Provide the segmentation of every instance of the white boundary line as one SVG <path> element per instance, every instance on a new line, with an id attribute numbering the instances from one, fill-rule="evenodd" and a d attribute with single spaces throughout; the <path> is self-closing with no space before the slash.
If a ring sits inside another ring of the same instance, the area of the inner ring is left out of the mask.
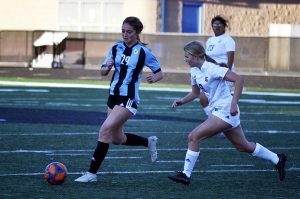
<path id="1" fill-rule="evenodd" d="M 81 152 L 90 152 L 93 150 L 83 149 L 81 150 L 22 150 L 4 151 L 0 151 L 0 154 L 20 153 L 33 153 L 50 154 L 57 153 L 76 152 L 76 153 Z M 141 151 L 148 151 L 148 149 L 146 148 L 129 148 L 127 149 L 111 149 L 108 151 L 113 152 L 122 152 Z M 218 148 L 201 148 L 201 151 L 205 150 L 210 151 L 215 151 L 232 150 L 236 150 L 235 148 L 231 147 L 222 147 Z M 269 149 L 278 150 L 300 150 L 300 146 L 298 147 L 269 147 Z M 188 149 L 186 148 L 159 148 L 156 150 L 161 151 L 185 151 Z"/>
<path id="2" fill-rule="evenodd" d="M 231 169 L 225 170 L 227 169 L 223 169 L 219 170 L 194 170 L 193 173 L 241 173 L 260 172 L 277 172 L 276 170 L 266 169 L 250 169 L 252 170 L 247 169 L 243 170 L 244 169 Z M 174 173 L 174 171 L 168 170 L 155 170 L 151 171 L 147 170 L 148 171 L 108 171 L 98 172 L 96 173 L 101 175 L 114 174 L 149 174 L 170 173 Z M 8 174 L 3 173 L 5 174 L 0 174 L 0 177 L 15 176 L 37 176 L 45 174 L 43 173 L 6 173 Z M 300 170 L 300 168 L 290 168 L 285 170 L 288 172 L 299 172 Z M 68 172 L 68 175 L 78 175 L 82 174 L 82 172 Z"/>
<path id="3" fill-rule="evenodd" d="M 90 88 L 103 89 L 107 89 L 110 87 L 107 85 L 99 85 L 81 84 L 61 83 L 56 83 L 36 82 L 28 82 L 8 81 L 2 81 L 4 80 L 0 81 L 0 85 L 9 86 L 22 86 L 43 87 L 49 87 L 70 88 Z M 259 92 L 243 91 L 243 94 L 254 95 L 264 95 L 281 96 L 285 96 L 300 97 L 300 93 L 285 93 L 279 92 L 281 93 L 273 92 Z M 192 89 L 187 89 L 165 88 L 149 87 L 145 87 L 141 86 L 140 90 L 151 91 L 165 91 L 184 92 L 188 92 Z"/>
<path id="4" fill-rule="evenodd" d="M 3 136 L 52 136 L 56 135 L 63 136 L 74 136 L 79 135 L 77 136 L 88 135 L 98 135 L 98 132 L 58 132 L 56 133 L 1 133 L 0 135 Z M 251 131 L 245 130 L 244 133 L 247 134 L 299 134 L 300 132 L 300 131 L 290 131 L 272 130 L 267 130 L 255 131 L 249 130 Z M 190 132 L 186 132 L 182 131 L 183 132 L 137 132 L 135 133 L 142 134 L 157 134 L 161 135 L 176 134 L 186 134 L 186 135 Z M 135 131 L 130 131 L 133 132 Z"/>

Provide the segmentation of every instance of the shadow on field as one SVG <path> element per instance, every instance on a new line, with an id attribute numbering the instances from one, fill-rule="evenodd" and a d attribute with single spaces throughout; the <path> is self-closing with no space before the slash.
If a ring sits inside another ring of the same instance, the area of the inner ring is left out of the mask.
<path id="1" fill-rule="evenodd" d="M 57 124 L 92 125 L 96 125 L 100 124 L 105 120 L 106 116 L 106 112 L 92 111 L 87 111 L 65 110 L 55 110 L 51 109 L 51 110 L 44 109 L 8 108 L 0 108 L 0 120 L 10 123 L 42 123 Z M 147 115 L 143 114 L 138 114 L 132 118 L 138 120 L 151 120 L 172 121 L 191 122 L 195 122 L 199 123 L 201 120 L 186 118 L 170 116 Z"/>

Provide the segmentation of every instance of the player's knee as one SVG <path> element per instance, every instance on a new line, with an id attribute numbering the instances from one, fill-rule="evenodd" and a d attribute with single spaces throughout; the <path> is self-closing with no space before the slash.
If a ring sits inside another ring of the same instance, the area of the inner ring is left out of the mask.
<path id="1" fill-rule="evenodd" d="M 99 132 L 99 134 L 103 136 L 110 135 L 112 130 L 112 129 L 109 125 L 103 124 L 100 129 Z"/>
<path id="2" fill-rule="evenodd" d="M 193 134 L 191 132 L 188 136 L 188 142 L 190 143 L 194 143 L 198 142 L 198 138 Z"/>
<path id="3" fill-rule="evenodd" d="M 108 126 L 102 125 L 99 131 L 99 140 L 110 141 L 111 143 L 112 135 L 111 130 Z"/>

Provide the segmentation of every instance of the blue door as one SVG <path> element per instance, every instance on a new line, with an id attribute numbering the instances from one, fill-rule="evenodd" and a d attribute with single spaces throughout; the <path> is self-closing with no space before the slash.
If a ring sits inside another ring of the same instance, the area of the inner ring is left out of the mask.
<path id="1" fill-rule="evenodd" d="M 201 25 L 202 27 L 201 18 L 202 3 L 196 2 L 192 2 L 184 1 L 183 3 L 183 7 L 182 26 L 182 32 L 187 33 L 201 33 L 202 30 Z"/>

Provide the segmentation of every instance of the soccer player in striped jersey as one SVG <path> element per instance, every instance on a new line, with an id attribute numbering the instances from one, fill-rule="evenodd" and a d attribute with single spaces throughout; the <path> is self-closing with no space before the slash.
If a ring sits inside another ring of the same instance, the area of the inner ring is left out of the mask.
<path id="1" fill-rule="evenodd" d="M 143 25 L 137 17 L 127 17 L 122 24 L 122 36 L 123 40 L 115 43 L 109 51 L 107 56 L 101 68 L 101 76 L 107 76 L 113 67 L 114 71 L 111 81 L 109 91 L 109 95 L 107 103 L 108 108 L 107 113 L 107 117 L 100 128 L 98 142 L 91 161 L 89 170 L 74 181 L 81 182 L 93 182 L 97 181 L 97 173 L 109 149 L 109 144 L 136 146 L 141 146 L 148 147 L 152 162 L 155 162 L 157 158 L 157 152 L 156 148 L 157 138 L 156 136 L 151 136 L 147 138 L 137 135 L 129 133 L 126 133 L 122 130 L 124 125 L 130 117 L 136 114 L 139 102 L 139 88 L 142 76 L 143 67 L 145 66 L 149 67 L 152 72 L 146 77 L 146 81 L 151 84 L 161 80 L 163 76 L 159 62 L 151 52 L 140 40 L 139 34 L 143 31 Z"/>
<path id="2" fill-rule="evenodd" d="M 238 102 L 242 91 L 244 82 L 243 78 L 229 69 L 224 67 L 220 67 L 214 63 L 208 62 L 206 58 L 205 50 L 202 44 L 198 41 L 192 41 L 185 45 L 184 50 L 184 58 L 190 68 L 191 76 L 192 91 L 182 98 L 174 100 L 172 107 L 174 108 L 190 102 L 199 97 L 200 91 L 207 92 L 209 97 L 209 105 L 212 111 L 209 117 L 204 122 L 200 124 L 191 131 L 188 137 L 188 149 L 186 153 L 183 171 L 167 176 L 172 180 L 186 185 L 190 184 L 192 172 L 200 153 L 200 144 L 203 140 L 212 136 L 222 131 L 238 151 L 248 153 L 256 157 L 271 161 L 276 167 L 278 171 L 280 181 L 284 180 L 285 174 L 285 163 L 287 160 L 286 154 L 276 154 L 258 143 L 248 141 L 245 136 L 242 128 L 240 124 L 240 111 L 238 106 Z M 231 94 L 231 90 L 226 84 L 226 80 L 234 83 L 235 88 L 233 96 Z"/>

